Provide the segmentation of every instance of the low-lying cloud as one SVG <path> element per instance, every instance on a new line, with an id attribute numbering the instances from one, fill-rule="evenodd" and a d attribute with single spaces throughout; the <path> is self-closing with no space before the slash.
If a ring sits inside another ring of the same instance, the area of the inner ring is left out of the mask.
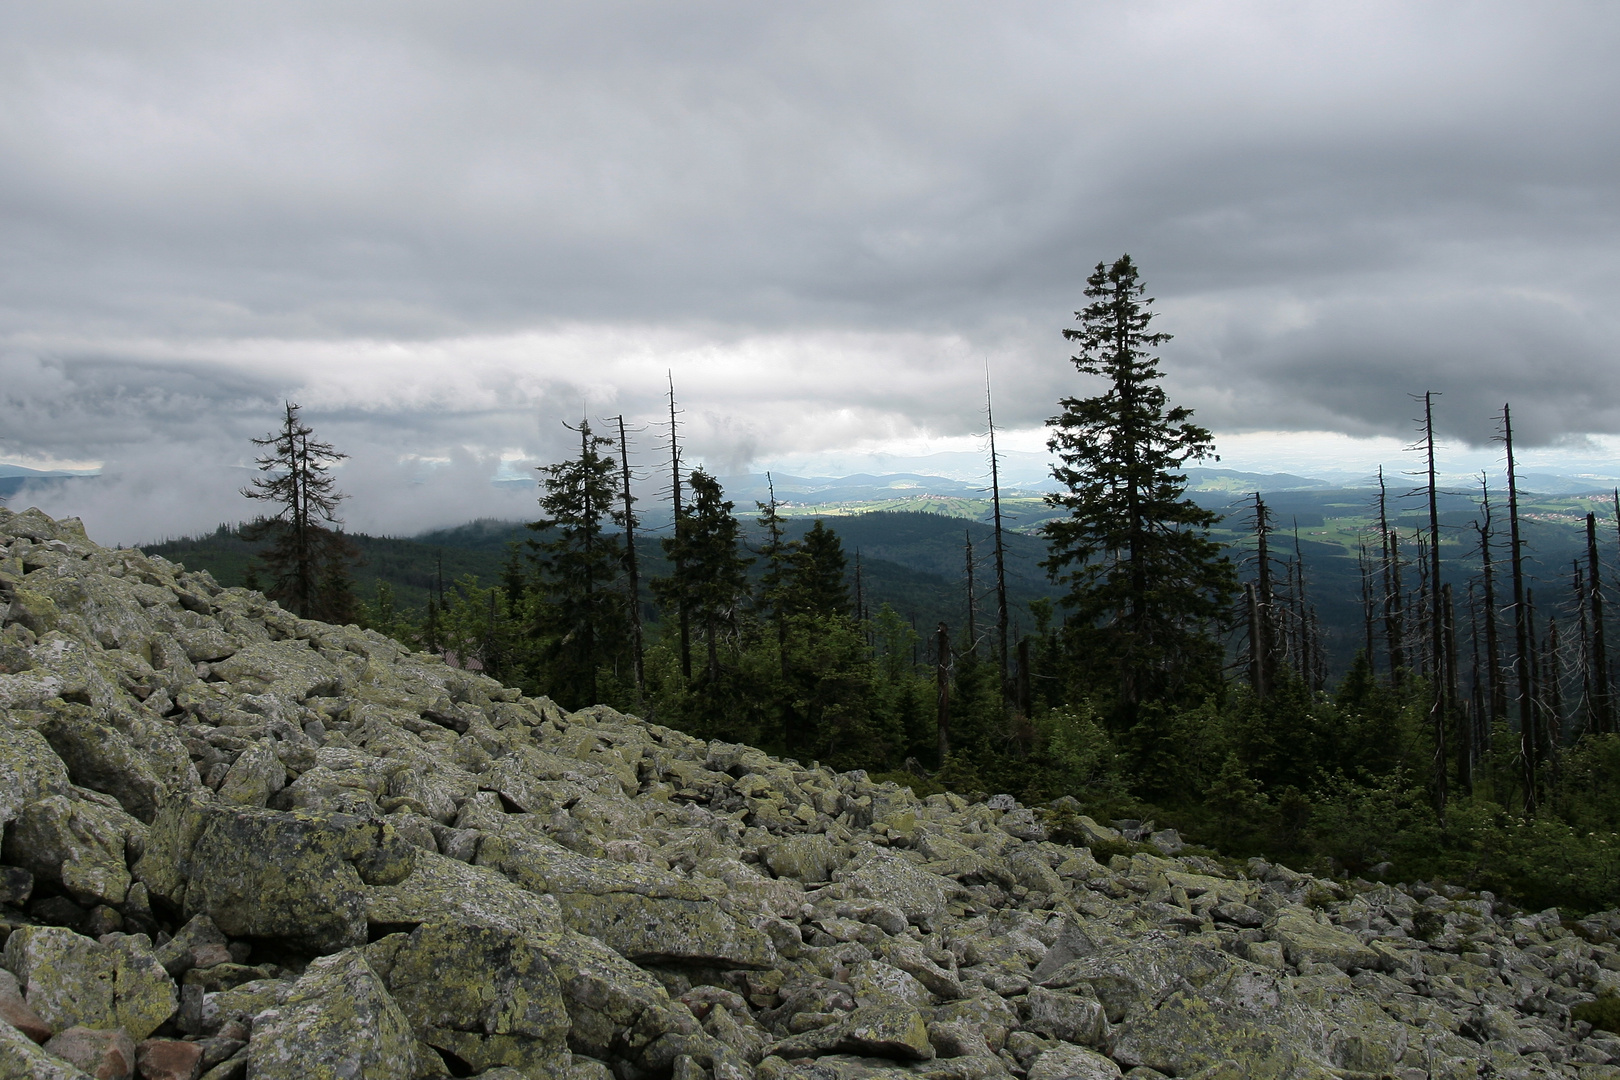
<path id="1" fill-rule="evenodd" d="M 1510 400 L 1526 447 L 1619 431 L 1612 298 L 1620 287 L 1620 73 L 1609 55 L 1620 13 L 1596 6 L 1147 4 L 1116 8 L 1057 4 L 701 5 L 280 5 L 254 9 L 185 2 L 118 8 L 66 2 L 8 8 L 0 29 L 0 458 L 105 462 L 106 478 L 77 495 L 109 541 L 191 531 L 240 516 L 241 473 L 284 400 L 300 401 L 322 435 L 352 455 L 342 471 L 351 523 L 397 532 L 505 507 L 491 475 L 566 453 L 564 421 L 622 413 L 650 448 L 672 371 L 691 457 L 726 473 L 756 462 L 957 439 L 981 430 L 986 366 L 1004 427 L 1031 430 L 1082 384 L 1062 340 L 1092 265 L 1129 250 L 1142 266 L 1166 331 L 1166 386 L 1218 432 L 1301 430 L 1407 437 L 1414 393 L 1439 391 L 1441 432 L 1460 446 L 1486 446 L 1502 402 Z"/>

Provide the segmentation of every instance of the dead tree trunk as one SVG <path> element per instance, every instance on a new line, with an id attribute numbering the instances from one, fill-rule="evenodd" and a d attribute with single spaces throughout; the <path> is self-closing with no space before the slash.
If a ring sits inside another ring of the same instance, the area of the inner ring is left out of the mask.
<path id="1" fill-rule="evenodd" d="M 630 602 L 630 617 L 632 640 L 636 701 L 639 709 L 644 699 L 645 689 L 643 628 L 639 584 L 638 557 L 635 542 L 635 518 L 631 488 L 631 481 L 624 416 L 620 414 L 617 418 L 621 463 L 622 495 L 625 538 L 625 564 Z"/>
<path id="2" fill-rule="evenodd" d="M 1446 604 L 1450 594 L 1442 586 L 1433 417 L 1432 412 L 1432 391 L 1424 394 L 1424 432 L 1426 453 L 1427 497 L 1429 525 L 1428 556 L 1428 589 L 1431 606 L 1429 612 L 1432 692 L 1431 722 L 1436 742 L 1435 775 L 1434 779 L 1436 804 L 1443 824 L 1447 795 L 1447 731 L 1450 709 L 1450 688 L 1452 677 L 1447 665 Z"/>
<path id="3" fill-rule="evenodd" d="M 1587 580 L 1590 596 L 1591 641 L 1588 666 L 1592 687 L 1589 700 L 1594 733 L 1609 733 L 1614 731 L 1614 724 L 1605 635 L 1604 610 L 1595 516 L 1590 512 L 1586 518 L 1588 565 Z"/>
<path id="4" fill-rule="evenodd" d="M 1402 636 L 1401 579 L 1397 536 L 1389 527 L 1387 515 L 1387 493 L 1381 465 L 1378 472 L 1379 492 L 1379 521 L 1383 550 L 1384 601 L 1384 621 L 1392 684 L 1399 685 L 1403 680 L 1406 667 Z"/>
<path id="5" fill-rule="evenodd" d="M 1515 670 L 1519 702 L 1520 746 L 1525 792 L 1525 811 L 1534 814 L 1538 803 L 1538 771 L 1535 706 L 1535 683 L 1533 673 L 1533 645 L 1523 572 L 1523 544 L 1520 534 L 1517 493 L 1516 464 L 1513 450 L 1510 405 L 1504 404 L 1503 425 L 1509 497 L 1510 559 L 1515 619 Z"/>
<path id="6" fill-rule="evenodd" d="M 1588 618 L 1588 598 L 1584 574 L 1578 558 L 1572 561 L 1572 592 L 1577 620 L 1578 671 L 1580 675 L 1581 689 L 1575 712 L 1583 718 L 1582 730 L 1586 733 L 1594 733 L 1596 727 L 1593 680 L 1590 624 Z"/>
<path id="7" fill-rule="evenodd" d="M 672 501 L 674 517 L 672 528 L 678 536 L 683 517 L 681 470 L 681 462 L 678 444 L 677 410 L 673 387 L 672 372 L 669 377 L 670 441 L 672 477 Z M 683 678 L 689 683 L 692 677 L 690 616 L 685 599 L 677 596 L 677 611 L 680 661 Z M 674 572 L 677 580 L 684 580 L 684 558 L 679 554 L 681 546 L 677 545 L 674 560 Z"/>
<path id="8" fill-rule="evenodd" d="M 1542 665 L 1546 688 L 1546 715 L 1541 726 L 1543 740 L 1542 749 L 1543 760 L 1549 763 L 1551 769 L 1556 774 L 1562 743 L 1564 708 L 1562 692 L 1562 662 L 1557 617 L 1549 617 L 1548 631 L 1544 641 L 1544 660 Z"/>
<path id="9" fill-rule="evenodd" d="M 999 464 L 996 449 L 992 404 L 987 369 L 986 380 L 986 404 L 991 468 L 997 610 L 997 644 L 998 668 L 1002 699 L 1005 706 L 1012 692 L 1009 682 L 1009 612 L 1007 596 L 1002 512 L 999 494 Z"/>
<path id="10" fill-rule="evenodd" d="M 1266 675 L 1265 650 L 1265 636 L 1262 629 L 1262 614 L 1255 583 L 1249 582 L 1244 585 L 1247 610 L 1250 659 L 1250 680 L 1253 691 L 1257 699 L 1264 700 L 1269 692 Z"/>
<path id="11" fill-rule="evenodd" d="M 1498 611 L 1491 547 L 1493 532 L 1487 481 L 1482 473 L 1482 522 L 1476 524 L 1480 545 L 1482 576 L 1487 671 L 1490 679 L 1489 720 L 1491 725 L 1504 722 L 1507 712 L 1506 684 L 1501 658 Z"/>
<path id="12" fill-rule="evenodd" d="M 1255 670 L 1251 678 L 1257 697 L 1264 699 L 1276 685 L 1277 642 L 1269 538 L 1273 528 L 1271 513 L 1257 491 L 1254 495 L 1254 527 L 1256 538 L 1256 579 L 1250 604 L 1251 616 L 1250 651 Z"/>
<path id="13" fill-rule="evenodd" d="M 1364 629 L 1364 640 L 1363 651 L 1370 674 L 1376 675 L 1375 649 L 1373 573 L 1366 545 L 1364 541 L 1359 544 L 1358 565 L 1360 579 Z"/>
<path id="14" fill-rule="evenodd" d="M 1314 639 L 1313 624 L 1308 607 L 1306 592 L 1305 567 L 1296 517 L 1293 526 L 1293 533 L 1295 553 L 1295 588 L 1294 603 L 1299 645 L 1297 655 L 1299 675 L 1306 686 L 1313 691 L 1321 689 L 1316 676 L 1317 671 L 1316 654 L 1319 645 Z"/>
<path id="15" fill-rule="evenodd" d="M 1479 613 L 1473 585 L 1470 583 L 1468 593 L 1468 610 L 1470 621 L 1471 673 L 1470 682 L 1470 708 L 1472 757 L 1470 762 L 1471 772 L 1474 766 L 1483 761 L 1488 743 L 1490 728 L 1488 717 L 1487 691 L 1482 678 Z"/>

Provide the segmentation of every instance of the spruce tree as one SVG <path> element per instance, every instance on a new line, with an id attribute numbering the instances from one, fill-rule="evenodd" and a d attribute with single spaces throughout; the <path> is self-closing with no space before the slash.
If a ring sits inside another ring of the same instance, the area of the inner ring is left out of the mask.
<path id="1" fill-rule="evenodd" d="M 847 561 L 840 538 L 818 519 L 799 543 L 791 561 L 789 594 L 794 613 L 827 616 L 847 616 L 850 612 L 850 597 L 846 579 Z"/>
<path id="2" fill-rule="evenodd" d="M 748 594 L 746 567 L 752 560 L 742 555 L 738 542 L 739 526 L 732 514 L 734 503 L 724 499 L 720 481 L 700 469 L 689 474 L 690 500 L 675 523 L 675 535 L 662 541 L 665 553 L 673 565 L 672 575 L 653 583 L 654 594 L 664 606 L 685 613 L 702 628 L 707 652 L 707 677 L 712 684 L 720 675 L 719 642 L 727 627 L 734 627 L 740 605 Z"/>
<path id="3" fill-rule="evenodd" d="M 1154 315 L 1135 266 L 1127 254 L 1109 266 L 1099 262 L 1084 291 L 1091 303 L 1075 314 L 1081 326 L 1064 330 L 1064 337 L 1079 344 L 1073 362 L 1082 374 L 1101 376 L 1108 384 L 1103 393 L 1088 398 L 1064 397 L 1061 414 L 1049 420 L 1049 448 L 1060 458 L 1053 474 L 1066 490 L 1046 498 L 1069 513 L 1044 526 L 1051 553 L 1042 565 L 1068 589 L 1065 600 L 1081 648 L 1110 667 L 1122 721 L 1133 723 L 1139 703 L 1174 692 L 1199 668 L 1218 671 L 1221 649 L 1211 630 L 1225 618 L 1236 590 L 1234 569 L 1207 533 L 1218 517 L 1185 497 L 1184 465 L 1214 456 L 1212 435 L 1191 421 L 1191 409 L 1167 404 L 1155 349 L 1171 337 L 1149 329 Z"/>
<path id="4" fill-rule="evenodd" d="M 769 502 L 755 502 L 760 514 L 756 521 L 764 531 L 765 542 L 758 552 L 765 563 L 765 570 L 761 578 L 758 604 L 775 627 L 779 669 L 784 678 L 788 672 L 788 620 L 791 585 L 791 568 L 799 550 L 799 543 L 785 539 L 785 520 L 780 515 L 771 476 L 767 473 Z"/>
<path id="5" fill-rule="evenodd" d="M 619 658 L 626 646 L 627 624 L 624 592 L 616 587 L 622 559 L 622 536 L 608 529 L 621 523 L 615 507 L 618 466 L 611 454 L 612 439 L 594 434 L 584 419 L 576 430 L 581 440 L 578 457 L 542 468 L 542 518 L 528 525 L 540 535 L 529 542 L 538 568 L 538 625 L 542 638 L 543 670 L 549 693 L 568 708 L 579 708 L 599 702 L 598 670 Z"/>

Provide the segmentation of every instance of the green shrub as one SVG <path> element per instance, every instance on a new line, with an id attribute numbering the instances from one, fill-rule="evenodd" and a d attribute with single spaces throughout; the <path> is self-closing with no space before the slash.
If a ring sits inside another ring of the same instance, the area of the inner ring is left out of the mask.
<path id="1" fill-rule="evenodd" d="M 1594 1028 L 1620 1034 L 1620 998 L 1612 994 L 1606 994 L 1593 1001 L 1580 1004 L 1572 1007 L 1571 1016 L 1573 1020 L 1586 1022 Z"/>
<path id="2" fill-rule="evenodd" d="M 1421 940 L 1430 940 L 1444 928 L 1444 919 L 1432 909 L 1419 907 L 1412 916 L 1413 930 L 1413 936 Z"/>

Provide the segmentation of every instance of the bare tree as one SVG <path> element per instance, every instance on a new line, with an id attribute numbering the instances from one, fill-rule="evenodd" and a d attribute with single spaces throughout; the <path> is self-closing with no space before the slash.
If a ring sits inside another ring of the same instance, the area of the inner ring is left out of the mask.
<path id="1" fill-rule="evenodd" d="M 1538 744 L 1536 733 L 1536 702 L 1531 615 L 1526 596 L 1523 566 L 1523 542 L 1520 536 L 1516 466 L 1513 448 L 1510 404 L 1504 404 L 1502 418 L 1509 496 L 1510 560 L 1513 594 L 1516 656 L 1515 667 L 1518 695 L 1525 810 L 1534 814 L 1538 801 L 1537 788 Z"/>
<path id="2" fill-rule="evenodd" d="M 1402 681 L 1406 668 L 1402 629 L 1401 575 L 1397 536 L 1389 527 L 1387 512 L 1387 493 L 1382 466 L 1378 471 L 1379 496 L 1378 500 L 1379 526 L 1383 549 L 1384 617 L 1386 638 L 1392 682 L 1398 684 Z"/>
<path id="3" fill-rule="evenodd" d="M 624 415 L 620 414 L 616 418 L 618 428 L 622 487 L 623 525 L 625 535 L 624 560 L 629 596 L 629 612 L 632 642 L 633 666 L 638 707 L 643 702 L 645 694 L 644 643 L 640 591 L 638 556 L 635 544 L 636 517 L 633 511 L 634 500 L 631 489 L 632 474 L 628 461 L 628 447 Z"/>
<path id="4" fill-rule="evenodd" d="M 261 518 L 243 531 L 251 539 L 270 538 L 270 546 L 260 557 L 272 577 L 266 595 L 287 605 L 299 617 L 349 621 L 350 612 L 338 610 L 346 593 L 352 606 L 353 595 L 348 583 L 348 566 L 357 551 L 335 526 L 342 526 L 335 510 L 346 496 L 338 492 L 330 468 L 347 457 L 328 444 L 313 438 L 313 429 L 300 418 L 300 405 L 288 401 L 280 429 L 252 442 L 267 451 L 255 459 L 261 474 L 240 492 L 249 499 L 266 501 L 280 507 L 274 514 Z"/>
<path id="5" fill-rule="evenodd" d="M 668 393 L 670 417 L 671 491 L 673 514 L 672 530 L 679 532 L 684 512 L 682 501 L 682 465 L 678 442 L 678 425 L 676 401 L 673 388 L 672 372 L 670 372 Z M 692 677 L 690 612 L 684 599 L 677 599 L 677 616 L 679 637 L 679 652 L 683 678 L 690 682 Z M 675 577 L 684 577 L 683 555 L 678 552 L 673 555 Z"/>
<path id="6" fill-rule="evenodd" d="M 1434 773 L 1434 796 L 1438 812 L 1443 822 L 1447 796 L 1447 726 L 1450 709 L 1450 677 L 1446 667 L 1446 623 L 1442 584 L 1433 415 L 1433 392 L 1425 392 L 1424 397 L 1423 437 L 1426 454 L 1427 503 L 1429 523 L 1427 583 L 1430 664 L 1432 691 L 1430 718 L 1435 744 Z"/>
<path id="7" fill-rule="evenodd" d="M 989 442 L 994 535 L 994 550 L 997 606 L 998 661 L 1001 692 L 1004 704 L 1008 701 L 1011 690 L 1009 679 L 1009 613 L 1007 597 L 1002 511 L 999 488 L 999 464 L 996 446 L 988 365 L 986 375 L 986 410 Z"/>
<path id="8" fill-rule="evenodd" d="M 1490 691 L 1488 717 L 1491 724 L 1502 722 L 1506 715 L 1506 682 L 1502 665 L 1499 633 L 1498 606 L 1495 587 L 1495 574 L 1492 559 L 1492 516 L 1486 477 L 1481 473 L 1481 521 L 1475 523 L 1479 544 L 1483 595 L 1487 669 L 1490 681 Z"/>
<path id="9" fill-rule="evenodd" d="M 1591 625 L 1591 640 L 1587 663 L 1592 687 L 1589 696 L 1589 707 L 1595 733 L 1611 733 L 1614 729 L 1604 622 L 1604 603 L 1601 584 L 1600 562 L 1596 534 L 1596 514 L 1588 513 L 1586 522 L 1588 566 L 1587 579 Z"/>

